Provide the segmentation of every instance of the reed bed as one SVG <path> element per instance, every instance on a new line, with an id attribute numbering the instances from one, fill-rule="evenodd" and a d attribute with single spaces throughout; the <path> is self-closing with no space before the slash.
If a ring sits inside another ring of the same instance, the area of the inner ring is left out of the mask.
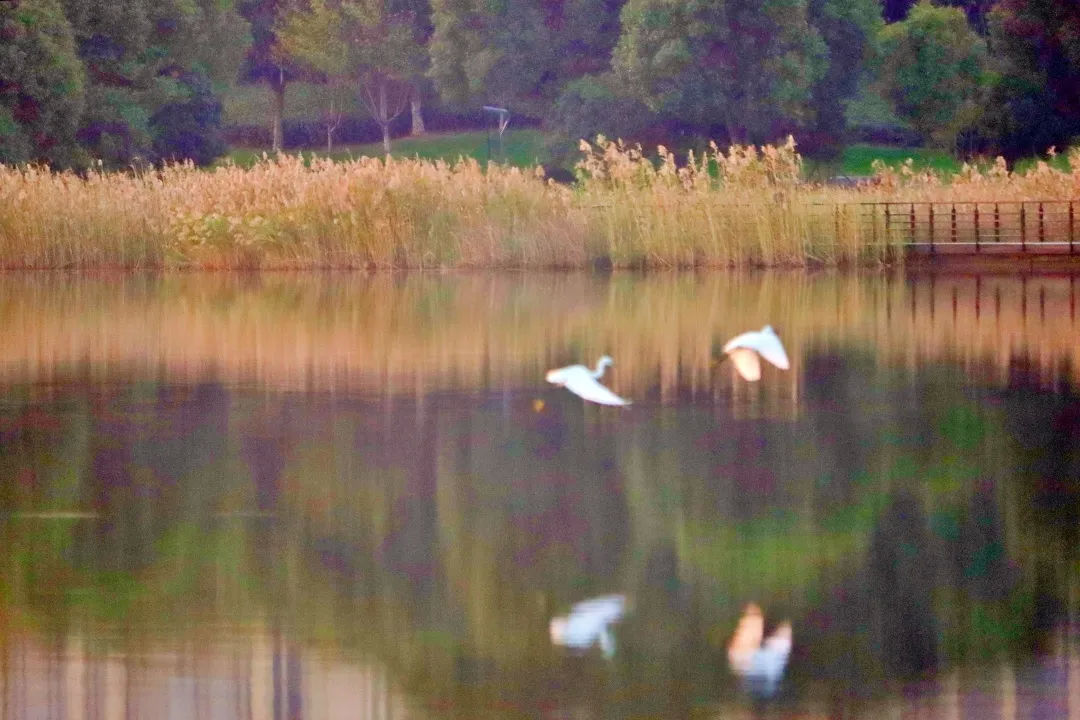
<path id="1" fill-rule="evenodd" d="M 259 268 L 583 267 L 599 261 L 618 267 L 767 266 L 885 262 L 900 257 L 897 245 L 860 218 L 857 203 L 884 200 L 987 201 L 1074 198 L 1080 188 L 1080 171 L 1064 172 L 1043 164 L 1025 175 L 1011 174 L 999 162 L 982 169 L 970 165 L 951 180 L 905 168 L 895 171 L 882 167 L 874 180 L 857 188 L 830 188 L 801 181 L 802 161 L 791 138 L 780 146 L 717 148 L 679 160 L 661 146 L 658 163 L 639 148 L 602 138 L 583 144 L 577 184 L 563 187 L 543 177 L 543 171 L 493 165 L 485 169 L 469 158 L 453 162 L 363 158 L 342 162 L 286 156 L 265 159 L 248 169 L 228 165 L 207 171 L 184 163 L 150 171 L 56 173 L 42 167 L 0 167 L 0 268 Z"/>

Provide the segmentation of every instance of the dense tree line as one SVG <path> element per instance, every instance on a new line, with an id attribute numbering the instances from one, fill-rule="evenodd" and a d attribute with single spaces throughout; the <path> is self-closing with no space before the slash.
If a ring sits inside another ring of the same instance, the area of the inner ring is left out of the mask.
<path id="1" fill-rule="evenodd" d="M 328 97 L 358 100 L 390 144 L 393 124 L 409 109 L 413 133 L 424 132 L 424 105 L 474 113 L 480 104 L 498 105 L 543 124 L 559 149 L 598 133 L 676 144 L 706 137 L 729 142 L 764 142 L 791 131 L 809 151 L 835 147 L 848 137 L 847 107 L 862 92 L 884 97 L 902 122 L 925 143 L 968 152 L 1004 152 L 1009 158 L 1064 145 L 1080 132 L 1080 4 L 1072 0 L 777 0 L 0 0 L 0 162 L 44 161 L 59 167 L 81 167 L 96 161 L 112 166 L 186 158 L 207 164 L 224 151 L 220 95 L 237 82 L 267 87 L 271 145 L 281 148 L 285 95 L 291 82 L 326 83 L 336 90 Z M 324 124 L 328 146 L 333 143 L 346 102 L 335 100 L 309 113 Z"/>

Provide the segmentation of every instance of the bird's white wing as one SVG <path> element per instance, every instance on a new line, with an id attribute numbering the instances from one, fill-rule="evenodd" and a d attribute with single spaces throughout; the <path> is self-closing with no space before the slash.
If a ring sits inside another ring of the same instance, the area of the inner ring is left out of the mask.
<path id="1" fill-rule="evenodd" d="M 745 380 L 751 382 L 759 380 L 761 375 L 761 368 L 757 353 L 753 350 L 741 347 L 736 347 L 726 351 L 730 359 L 741 377 Z"/>
<path id="2" fill-rule="evenodd" d="M 564 376 L 562 385 L 568 390 L 588 401 L 604 405 L 615 406 L 626 406 L 632 403 L 628 400 L 620 397 L 588 375 L 576 374 Z"/>
<path id="3" fill-rule="evenodd" d="M 789 360 L 784 348 L 779 338 L 770 326 L 757 333 L 756 344 L 756 349 L 761 356 L 778 368 L 786 370 L 790 368 Z"/>
<path id="4" fill-rule="evenodd" d="M 737 348 L 744 348 L 755 349 L 755 338 L 759 333 L 756 331 L 750 331 L 738 335 L 730 339 L 723 347 L 723 352 L 728 353 Z"/>
<path id="5" fill-rule="evenodd" d="M 549 383 L 560 385 L 565 385 L 569 378 L 581 375 L 589 376 L 589 371 L 584 365 L 572 365 L 554 369 L 547 371 L 545 378 Z"/>
<path id="6" fill-rule="evenodd" d="M 760 651 L 764 628 L 764 620 L 760 610 L 754 605 L 750 605 L 740 619 L 728 647 L 728 655 L 733 671 L 739 674 L 746 674 L 749 670 L 753 661 L 754 655 Z"/>
<path id="7" fill-rule="evenodd" d="M 790 623 L 783 623 L 769 637 L 765 639 L 759 651 L 755 654 L 748 674 L 758 677 L 766 682 L 766 687 L 770 692 L 775 691 L 775 687 L 783 675 L 788 660 L 792 649 L 792 629 Z"/>
<path id="8" fill-rule="evenodd" d="M 625 596 L 616 594 L 596 597 L 576 603 L 571 610 L 571 616 L 578 616 L 595 618 L 597 623 L 604 624 L 618 621 L 625 612 Z"/>
<path id="9" fill-rule="evenodd" d="M 774 654 L 782 663 L 786 663 L 787 659 L 791 652 L 793 643 L 793 634 L 791 624 L 786 622 L 778 626 L 770 636 L 763 641 L 763 648 Z"/>

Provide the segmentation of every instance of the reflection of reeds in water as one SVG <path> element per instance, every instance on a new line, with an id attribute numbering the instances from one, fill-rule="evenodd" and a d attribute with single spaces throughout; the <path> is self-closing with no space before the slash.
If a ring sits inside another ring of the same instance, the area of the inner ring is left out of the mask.
<path id="1" fill-rule="evenodd" d="M 957 360 L 967 367 L 993 365 L 1001 381 L 1021 357 L 1048 382 L 1066 365 L 1074 375 L 1080 366 L 1080 344 L 1075 343 L 1077 284 L 1071 277 L 913 276 L 906 280 L 878 275 L 782 273 L 615 276 L 598 280 L 584 275 L 474 275 L 375 277 L 349 275 L 215 276 L 17 277 L 0 286 L 0 325 L 5 329 L 0 351 L 0 382 L 46 382 L 75 376 L 98 381 L 126 375 L 186 384 L 212 378 L 274 389 L 346 389 L 379 394 L 421 394 L 429 390 L 542 390 L 545 369 L 610 353 L 616 362 L 608 381 L 614 390 L 640 401 L 673 401 L 679 393 L 723 397 L 749 412 L 775 412 L 796 402 L 806 357 L 843 345 L 865 349 L 884 363 L 916 364 Z M 715 362 L 727 337 L 769 323 L 777 328 L 793 360 L 790 374 L 768 368 L 761 384 L 736 381 L 729 365 Z"/>
<path id="2" fill-rule="evenodd" d="M 71 635 L 48 645 L 22 633 L 0 638 L 0 702 L 5 718 L 61 717 L 74 719 L 155 718 L 310 718 L 314 720 L 391 720 L 415 715 L 394 679 L 379 664 L 348 662 L 327 657 L 316 648 L 303 648 L 257 631 L 247 636 L 196 646 L 177 637 L 171 647 L 160 647 L 149 653 L 127 648 L 127 652 L 104 652 L 97 646 L 99 638 Z"/>
<path id="3" fill-rule="evenodd" d="M 21 634 L 0 638 L 0 698 L 5 718 L 61 717 L 76 720 L 135 718 L 307 718 L 311 720 L 384 720 L 446 716 L 447 697 L 434 692 L 430 680 L 407 695 L 401 690 L 402 680 L 377 662 L 359 662 L 327 656 L 316 648 L 294 645 L 257 633 L 199 647 L 179 641 L 179 647 L 164 647 L 151 654 L 135 652 L 103 652 L 93 647 L 98 639 L 72 634 L 50 643 Z M 911 685 L 904 694 L 842 708 L 846 717 L 995 717 L 1008 718 L 1046 714 L 1075 717 L 1080 688 L 1080 660 L 1071 643 L 1024 667 L 1004 664 L 995 670 L 954 671 L 939 679 Z M 573 715 L 573 700 L 548 689 L 536 709 L 559 709 Z M 838 708 L 802 690 L 800 702 L 824 716 Z M 507 708 L 494 702 L 478 710 L 492 717 L 521 717 L 521 707 Z M 742 717 L 743 707 L 727 697 L 712 708 L 724 717 Z M 459 690 L 462 708 L 470 707 L 468 690 Z M 424 701 L 436 704 L 436 709 L 424 708 Z"/>

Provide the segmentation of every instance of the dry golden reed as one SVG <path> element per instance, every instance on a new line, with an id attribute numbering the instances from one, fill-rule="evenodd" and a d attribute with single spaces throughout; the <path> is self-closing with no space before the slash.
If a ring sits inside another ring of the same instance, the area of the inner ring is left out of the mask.
<path id="1" fill-rule="evenodd" d="M 473 160 L 444 161 L 363 158 L 342 162 L 286 156 L 267 158 L 247 170 L 230 164 L 207 171 L 182 163 L 151 171 L 57 173 L 41 167 L 0 167 L 0 268 L 174 267 L 247 269 L 393 267 L 581 267 L 600 260 L 618 267 L 753 266 L 874 263 L 899 257 L 897 246 L 878 221 L 869 221 L 858 203 L 883 200 L 987 201 L 1073 198 L 1080 187 L 1080 172 L 1062 172 L 1043 164 L 1023 176 L 1007 172 L 1002 162 L 982 170 L 969 165 L 955 178 L 882 168 L 873 182 L 857 188 L 831 188 L 802 182 L 802 161 L 791 138 L 780 146 L 711 148 L 678 162 L 666 148 L 658 148 L 659 162 L 645 156 L 641 148 L 602 138 L 583 144 L 577 184 L 567 188 L 544 178 L 542 171 L 493 165 L 486 170 Z"/>

